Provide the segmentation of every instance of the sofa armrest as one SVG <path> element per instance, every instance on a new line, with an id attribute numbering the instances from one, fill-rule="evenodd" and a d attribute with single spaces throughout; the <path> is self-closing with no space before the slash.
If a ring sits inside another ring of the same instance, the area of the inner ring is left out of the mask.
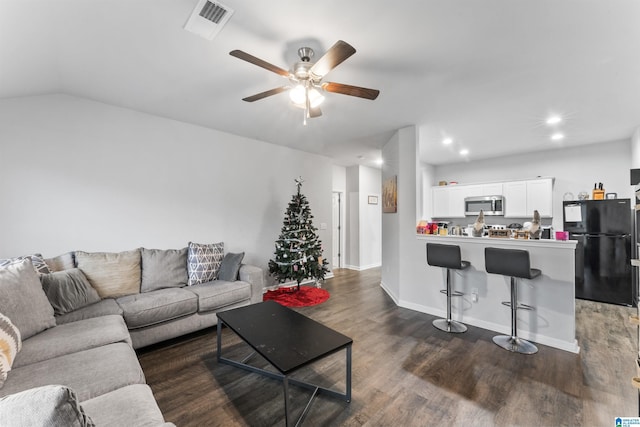
<path id="1" fill-rule="evenodd" d="M 251 304 L 255 303 L 262 302 L 263 298 L 264 279 L 264 275 L 263 270 L 259 267 L 247 264 L 242 264 L 239 271 L 239 280 L 250 283 L 251 287 Z"/>

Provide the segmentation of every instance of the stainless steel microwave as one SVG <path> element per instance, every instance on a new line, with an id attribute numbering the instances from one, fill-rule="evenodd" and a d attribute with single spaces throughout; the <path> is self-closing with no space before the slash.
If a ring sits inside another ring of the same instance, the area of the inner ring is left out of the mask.
<path id="1" fill-rule="evenodd" d="M 504 215 L 504 201 L 503 196 L 496 195 L 494 196 L 488 196 L 468 197 L 464 199 L 465 207 L 465 215 L 478 215 L 482 209 L 484 215 Z"/>

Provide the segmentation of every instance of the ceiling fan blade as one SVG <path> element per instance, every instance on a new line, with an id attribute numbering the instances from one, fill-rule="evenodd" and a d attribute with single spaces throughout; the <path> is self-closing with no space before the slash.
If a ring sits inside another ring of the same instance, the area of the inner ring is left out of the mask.
<path id="1" fill-rule="evenodd" d="M 355 48 L 340 39 L 313 65 L 309 71 L 315 78 L 321 78 L 338 65 L 351 56 L 356 52 Z"/>
<path id="2" fill-rule="evenodd" d="M 310 108 L 309 113 L 309 117 L 312 118 L 320 117 L 322 114 L 322 112 L 320 108 L 318 107 L 314 107 L 316 108 Z"/>
<path id="3" fill-rule="evenodd" d="M 234 50 L 229 53 L 230 55 L 258 66 L 280 75 L 288 78 L 290 75 L 289 71 L 283 69 L 267 62 L 249 54 L 240 50 Z"/>
<path id="4" fill-rule="evenodd" d="M 325 91 L 347 95 L 359 97 L 371 100 L 375 100 L 378 96 L 380 92 L 379 90 L 371 89 L 362 87 L 354 86 L 338 83 L 328 82 L 322 83 L 322 87 Z"/>
<path id="5" fill-rule="evenodd" d="M 280 87 L 276 88 L 263 92 L 244 98 L 243 97 L 243 101 L 249 102 L 253 102 L 270 96 L 275 95 L 290 89 L 288 86 L 282 86 L 284 87 Z"/>

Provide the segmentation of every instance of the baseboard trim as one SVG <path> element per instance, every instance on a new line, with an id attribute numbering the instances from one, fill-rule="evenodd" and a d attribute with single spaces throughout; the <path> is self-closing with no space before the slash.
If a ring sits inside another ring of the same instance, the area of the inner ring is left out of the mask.
<path id="1" fill-rule="evenodd" d="M 381 264 L 370 264 L 372 265 L 362 266 L 346 265 L 342 268 L 344 268 L 357 271 L 362 271 L 370 269 L 375 268 L 381 267 Z"/>

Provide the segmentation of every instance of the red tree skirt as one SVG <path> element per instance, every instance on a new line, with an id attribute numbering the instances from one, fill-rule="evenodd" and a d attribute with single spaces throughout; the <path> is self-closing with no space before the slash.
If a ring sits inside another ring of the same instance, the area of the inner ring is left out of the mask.
<path id="1" fill-rule="evenodd" d="M 263 301 L 271 300 L 275 301 L 284 306 L 291 307 L 301 307 L 317 305 L 324 302 L 329 299 L 330 295 L 329 292 L 323 289 L 309 286 L 301 286 L 299 292 L 295 286 L 291 288 L 282 288 L 272 291 L 267 291 L 263 296 Z"/>

